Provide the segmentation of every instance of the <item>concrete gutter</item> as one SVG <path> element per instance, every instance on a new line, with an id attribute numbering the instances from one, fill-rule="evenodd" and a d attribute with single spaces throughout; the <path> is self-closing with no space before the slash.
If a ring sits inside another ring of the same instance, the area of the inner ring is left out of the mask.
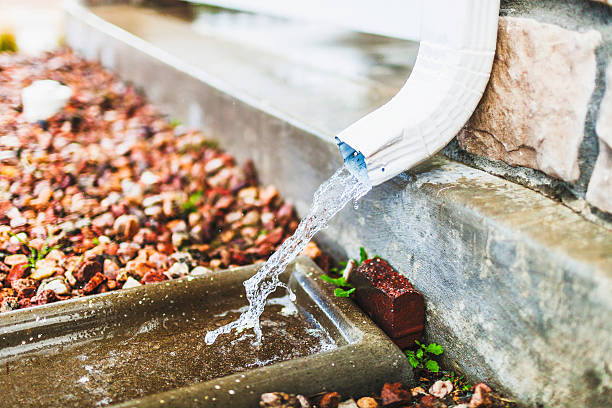
<path id="1" fill-rule="evenodd" d="M 296 295 L 296 308 L 302 319 L 291 317 L 299 322 L 307 321 L 323 329 L 329 336 L 334 345 L 327 351 L 286 360 L 281 353 L 289 353 L 281 338 L 270 338 L 261 350 L 243 351 L 256 360 L 270 358 L 272 350 L 281 361 L 256 368 L 238 370 L 231 368 L 233 360 L 244 361 L 244 356 L 224 355 L 230 343 L 205 346 L 204 341 L 206 323 L 224 301 L 244 303 L 242 282 L 256 272 L 257 266 L 244 267 L 61 302 L 25 310 L 3 313 L 0 319 L 0 362 L 3 367 L 3 384 L 12 391 L 2 398 L 6 406 L 63 406 L 80 407 L 111 404 L 116 407 L 157 407 L 161 405 L 188 407 L 255 407 L 262 393 L 279 390 L 310 395 L 329 389 L 351 395 L 377 392 L 387 380 L 412 382 L 412 371 L 405 356 L 377 326 L 350 300 L 333 297 L 333 286 L 319 279 L 322 272 L 309 258 L 301 257 L 290 266 L 281 278 Z M 208 366 L 219 368 L 229 374 L 215 379 Z M 289 337 L 297 335 L 295 329 L 284 334 Z M 217 347 L 216 351 L 205 351 L 207 347 Z M 210 362 L 205 357 L 220 361 Z M 275 324 L 299 324 L 283 322 Z"/>
<path id="2" fill-rule="evenodd" d="M 426 327 L 427 339 L 444 345 L 446 362 L 474 380 L 487 381 L 531 407 L 611 407 L 612 369 L 609 357 L 612 353 L 612 233 L 584 219 L 561 204 L 538 193 L 482 171 L 437 156 L 421 166 L 373 189 L 357 208 L 347 207 L 317 239 L 336 255 L 356 257 L 359 245 L 385 258 L 412 281 L 426 299 L 428 321 Z M 165 112 L 189 123 L 190 112 L 200 112 L 199 121 L 193 122 L 240 160 L 254 159 L 263 182 L 277 185 L 284 196 L 292 199 L 301 215 L 306 212 L 315 190 L 342 163 L 331 134 L 321 133 L 256 99 L 232 91 L 231 86 L 221 85 L 206 73 L 206 68 L 186 64 L 175 57 L 81 9 L 68 13 L 67 43 L 89 58 L 98 58 L 123 78 L 148 89 L 148 98 Z"/>

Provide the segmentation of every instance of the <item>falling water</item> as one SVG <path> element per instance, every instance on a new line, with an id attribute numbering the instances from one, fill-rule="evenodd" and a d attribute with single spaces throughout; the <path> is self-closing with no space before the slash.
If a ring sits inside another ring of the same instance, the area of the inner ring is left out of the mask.
<path id="1" fill-rule="evenodd" d="M 207 344 L 213 344 L 220 334 L 228 333 L 233 329 L 253 327 L 256 337 L 256 344 L 261 343 L 262 335 L 259 319 L 264 309 L 267 297 L 279 287 L 289 288 L 279 280 L 279 276 L 293 259 L 299 254 L 318 231 L 326 227 L 331 218 L 345 206 L 350 200 L 357 200 L 364 195 L 371 189 L 371 185 L 366 174 L 356 176 L 360 171 L 355 169 L 354 165 L 345 163 L 340 169 L 317 189 L 310 210 L 300 223 L 293 235 L 284 241 L 280 247 L 259 270 L 254 276 L 244 282 L 249 308 L 236 320 L 213 331 L 208 332 L 205 338 Z"/>

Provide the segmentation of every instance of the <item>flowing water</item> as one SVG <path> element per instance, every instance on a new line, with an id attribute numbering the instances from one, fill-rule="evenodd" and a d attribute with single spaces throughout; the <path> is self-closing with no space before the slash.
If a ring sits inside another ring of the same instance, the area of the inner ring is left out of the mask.
<path id="1" fill-rule="evenodd" d="M 242 313 L 238 319 L 206 334 L 205 340 L 208 345 L 213 344 L 220 334 L 229 333 L 234 329 L 253 328 L 256 335 L 255 344 L 261 344 L 262 334 L 259 319 L 264 310 L 267 297 L 278 287 L 284 287 L 289 290 L 286 285 L 279 280 L 279 276 L 293 259 L 302 252 L 306 245 L 318 231 L 326 227 L 331 218 L 337 213 L 351 200 L 357 200 L 364 195 L 371 189 L 371 185 L 366 174 L 361 174 L 362 170 L 355 170 L 354 163 L 346 163 L 318 188 L 315 193 L 311 207 L 308 213 L 302 220 L 293 235 L 284 241 L 280 247 L 264 264 L 254 276 L 244 282 L 247 298 L 249 302 L 248 310 Z"/>

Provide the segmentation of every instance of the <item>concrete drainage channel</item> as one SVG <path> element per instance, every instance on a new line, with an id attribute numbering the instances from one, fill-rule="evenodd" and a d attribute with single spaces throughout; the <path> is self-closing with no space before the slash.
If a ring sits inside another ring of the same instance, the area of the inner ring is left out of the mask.
<path id="1" fill-rule="evenodd" d="M 401 351 L 348 299 L 335 298 L 329 286 L 319 279 L 321 271 L 309 258 L 301 257 L 285 273 L 283 279 L 296 295 L 295 309 L 283 300 L 286 293 L 277 292 L 263 317 L 265 342 L 258 351 L 251 347 L 251 335 L 222 341 L 207 347 L 203 341 L 207 330 L 236 317 L 238 308 L 244 305 L 242 281 L 253 274 L 257 267 L 250 266 L 83 298 L 0 315 L 0 362 L 3 368 L 3 383 L 11 392 L 3 397 L 7 406 L 94 406 L 99 404 L 126 407 L 154 407 L 166 402 L 172 406 L 255 407 L 262 393 L 280 389 L 290 392 L 314 394 L 326 389 L 334 389 L 350 395 L 377 391 L 385 381 L 411 381 L 411 369 Z"/>

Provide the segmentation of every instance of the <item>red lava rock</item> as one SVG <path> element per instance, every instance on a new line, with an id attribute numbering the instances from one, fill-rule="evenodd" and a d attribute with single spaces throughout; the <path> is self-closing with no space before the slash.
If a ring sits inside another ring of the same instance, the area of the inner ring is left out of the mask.
<path id="1" fill-rule="evenodd" d="M 30 298 L 21 298 L 23 299 L 19 299 L 18 304 L 19 304 L 19 308 L 23 309 L 24 308 L 28 308 L 32 306 Z"/>
<path id="2" fill-rule="evenodd" d="M 6 278 L 6 282 L 10 284 L 14 281 L 18 279 L 20 279 L 24 277 L 28 274 L 28 265 L 26 264 L 17 264 L 12 266 L 10 271 L 7 277 Z"/>
<path id="3" fill-rule="evenodd" d="M 290 203 L 286 203 L 281 206 L 276 215 L 277 219 L 280 224 L 284 226 L 285 225 L 289 222 L 292 217 L 293 213 L 293 207 Z"/>
<path id="4" fill-rule="evenodd" d="M 76 272 L 73 273 L 73 275 L 79 282 L 83 283 L 88 282 L 95 275 L 102 272 L 103 270 L 102 264 L 98 261 L 97 257 L 93 259 L 86 260 L 80 265 Z"/>
<path id="5" fill-rule="evenodd" d="M 329 392 L 331 393 L 326 393 L 321 399 L 319 404 L 320 408 L 337 408 L 339 404 L 341 399 L 341 395 L 337 392 Z"/>
<path id="6" fill-rule="evenodd" d="M 490 387 L 483 383 L 480 383 L 474 386 L 474 392 L 471 399 L 469 403 L 469 408 L 476 408 L 480 407 L 482 408 L 487 407 L 493 404 L 493 402 L 489 394 L 492 391 Z"/>
<path id="7" fill-rule="evenodd" d="M 395 383 L 385 383 L 381 391 L 382 406 L 386 406 L 394 404 L 409 403 L 412 399 L 410 391 L 404 389 L 401 382 L 397 382 Z"/>
<path id="8" fill-rule="evenodd" d="M 0 202 L 0 290 L 5 289 L 14 281 L 28 277 L 27 259 L 30 254 L 26 246 L 8 237 L 6 233 L 20 234 L 26 242 L 37 248 L 59 246 L 52 257 L 58 265 L 53 275 L 65 279 L 69 294 L 57 296 L 57 300 L 121 288 L 128 275 L 143 277 L 153 270 L 158 272 L 147 276 L 146 281 L 160 280 L 173 262 L 163 259 L 179 251 L 193 254 L 193 265 L 213 269 L 264 261 L 298 224 L 292 206 L 284 203 L 275 186 L 259 186 L 254 165 L 249 161 L 241 169 L 230 155 L 219 150 L 201 132 L 172 127 L 132 86 L 121 82 L 97 63 L 83 60 L 65 48 L 34 57 L 1 54 L 0 134 L 7 134 L 15 146 L 0 164 L 0 176 L 8 187 Z M 62 111 L 45 121 L 43 125 L 24 121 L 19 108 L 22 89 L 34 79 L 51 78 L 70 85 L 74 93 Z M 34 300 L 24 300 L 30 289 L 23 289 L 19 299 L 4 303 L 0 311 L 39 304 L 52 298 L 39 296 Z M 60 58 L 66 69 L 58 70 L 54 61 Z M 7 291 L 1 299 L 18 296 Z M 147 257 L 138 255 L 141 250 L 148 250 Z M 103 273 L 107 280 L 101 279 L 97 273 Z"/>
<path id="9" fill-rule="evenodd" d="M 17 292 L 17 296 L 19 299 L 32 297 L 36 291 L 37 286 L 37 282 L 31 279 L 21 278 L 22 279 L 17 279 L 11 282 L 11 287 Z"/>
<path id="10" fill-rule="evenodd" d="M 31 298 L 31 304 L 34 305 L 41 305 L 54 302 L 58 300 L 59 300 L 56 294 L 53 290 L 49 289 L 46 289 L 37 295 Z"/>
<path id="11" fill-rule="evenodd" d="M 421 408 L 446 408 L 447 406 L 445 403 L 436 397 L 432 395 L 424 395 L 421 399 L 419 403 L 416 407 Z"/>
<path id="12" fill-rule="evenodd" d="M 423 296 L 413 288 L 408 279 L 394 270 L 384 259 L 374 258 L 365 261 L 351 273 L 350 281 L 357 289 L 355 294 L 357 301 L 363 309 L 389 336 L 399 347 L 404 348 L 414 346 L 414 341 L 421 337 L 424 325 L 425 309 Z"/>
<path id="13" fill-rule="evenodd" d="M 167 276 L 161 272 L 155 271 L 151 271 L 147 272 L 144 276 L 141 281 L 141 283 L 147 284 L 165 281 L 165 280 L 169 280 Z"/>
<path id="14" fill-rule="evenodd" d="M 19 308 L 19 302 L 17 297 L 13 297 L 12 296 L 8 297 L 0 298 L 0 312 L 4 312 L 14 310 Z"/>
<path id="15" fill-rule="evenodd" d="M 11 297 L 16 297 L 16 292 L 14 289 L 10 288 L 2 288 L 0 291 L 0 300 Z"/>
<path id="16" fill-rule="evenodd" d="M 110 290 L 114 290 L 118 288 L 119 286 L 118 282 L 116 280 L 110 279 L 106 282 L 108 289 Z"/>
<path id="17" fill-rule="evenodd" d="M 253 254 L 259 257 L 265 257 L 269 255 L 274 251 L 274 247 L 270 244 L 268 243 L 264 243 L 260 245 L 259 246 L 250 248 L 246 250 L 247 255 L 248 254 Z"/>
<path id="18" fill-rule="evenodd" d="M 108 278 L 101 273 L 102 272 L 97 272 L 87 283 L 83 288 L 82 291 L 83 294 L 90 294 L 94 292 L 98 286 L 107 281 Z"/>
<path id="19" fill-rule="evenodd" d="M 282 239 L 284 235 L 284 231 L 282 227 L 278 227 L 266 234 L 261 236 L 255 241 L 255 245 L 260 245 L 266 243 L 273 245 L 278 244 Z"/>

